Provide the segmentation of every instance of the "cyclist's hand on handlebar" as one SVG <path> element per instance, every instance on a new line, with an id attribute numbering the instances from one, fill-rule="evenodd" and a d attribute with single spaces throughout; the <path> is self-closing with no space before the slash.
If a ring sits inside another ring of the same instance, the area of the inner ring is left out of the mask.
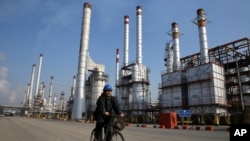
<path id="1" fill-rule="evenodd" d="M 104 112 L 104 113 L 105 116 L 109 116 L 111 114 L 108 112 Z"/>
<path id="2" fill-rule="evenodd" d="M 119 115 L 122 117 L 124 117 L 124 114 L 122 113 Z"/>

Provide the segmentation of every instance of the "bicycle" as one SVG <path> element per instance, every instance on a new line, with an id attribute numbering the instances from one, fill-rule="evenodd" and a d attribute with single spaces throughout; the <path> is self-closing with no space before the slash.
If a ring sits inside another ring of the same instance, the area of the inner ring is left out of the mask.
<path id="1" fill-rule="evenodd" d="M 106 141 L 107 139 L 107 135 L 109 130 L 111 134 L 111 140 L 114 141 L 125 141 L 125 139 L 122 133 L 121 132 L 125 127 L 125 122 L 123 121 L 119 118 L 114 118 L 117 117 L 121 117 L 117 115 L 111 115 L 111 121 L 107 128 L 107 132 L 105 133 L 104 134 L 104 130 L 103 128 L 102 133 L 100 137 L 98 137 L 102 140 L 100 141 Z M 94 141 L 94 138 L 95 128 L 94 128 L 91 133 L 90 140 L 90 141 Z"/>

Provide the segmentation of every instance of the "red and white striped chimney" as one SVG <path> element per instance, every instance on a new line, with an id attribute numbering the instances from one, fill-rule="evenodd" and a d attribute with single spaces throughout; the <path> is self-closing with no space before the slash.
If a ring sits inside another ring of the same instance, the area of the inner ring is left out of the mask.
<path id="1" fill-rule="evenodd" d="M 115 85 L 116 87 L 119 83 L 119 50 L 117 47 L 116 52 L 116 78 Z M 118 97 L 118 103 L 119 101 L 119 94 L 118 89 L 119 88 L 115 87 L 115 95 L 117 99 Z"/>
<path id="2" fill-rule="evenodd" d="M 119 78 L 119 50 L 117 47 L 116 52 L 116 86 L 118 84 Z"/>

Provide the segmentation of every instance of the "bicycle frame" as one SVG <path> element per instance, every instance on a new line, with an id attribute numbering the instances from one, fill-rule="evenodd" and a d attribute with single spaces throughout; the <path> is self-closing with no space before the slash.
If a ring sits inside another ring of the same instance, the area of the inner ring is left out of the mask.
<path id="1" fill-rule="evenodd" d="M 118 139 L 119 138 L 122 140 L 120 141 L 125 141 L 124 137 L 123 136 L 119 130 L 114 128 L 113 125 L 115 117 L 117 117 L 117 115 L 112 115 L 114 114 L 110 115 L 111 117 L 111 121 L 108 125 L 106 131 L 106 133 L 104 129 L 102 131 L 101 137 L 99 137 L 103 140 L 101 141 L 106 141 L 107 139 L 108 134 L 110 131 L 111 139 L 114 135 L 118 135 Z M 95 127 L 92 131 L 90 140 L 93 141 L 92 139 L 94 138 L 93 135 L 95 131 Z M 103 137 L 104 134 L 104 139 Z"/>

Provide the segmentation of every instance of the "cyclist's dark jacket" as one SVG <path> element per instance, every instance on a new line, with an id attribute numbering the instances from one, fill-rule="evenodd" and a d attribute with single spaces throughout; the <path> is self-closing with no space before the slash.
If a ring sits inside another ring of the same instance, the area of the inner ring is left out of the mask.
<path id="1" fill-rule="evenodd" d="M 105 92 L 104 94 L 103 92 L 99 97 L 96 103 L 97 105 L 97 106 L 94 113 L 93 114 L 95 120 L 100 122 L 104 122 L 106 117 L 105 115 L 104 117 L 104 112 L 109 112 L 111 115 L 113 110 L 117 115 L 118 115 L 122 113 L 119 108 L 119 106 L 114 96 L 106 96 Z"/>

